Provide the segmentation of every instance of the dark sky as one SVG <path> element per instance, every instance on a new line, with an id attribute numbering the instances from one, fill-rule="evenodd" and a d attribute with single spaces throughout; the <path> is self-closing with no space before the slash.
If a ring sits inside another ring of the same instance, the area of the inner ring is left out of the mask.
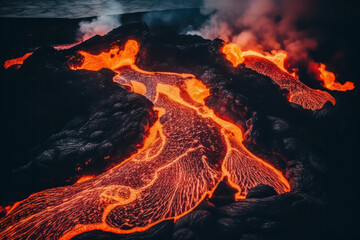
<path id="1" fill-rule="evenodd" d="M 203 0 L 75 0 L 46 0 L 48 1 L 40 0 L 1 0 L 0 7 L 0 17 L 20 17 L 43 18 L 81 18 L 97 16 L 137 12 L 161 10 L 184 8 L 194 8 L 202 6 Z"/>

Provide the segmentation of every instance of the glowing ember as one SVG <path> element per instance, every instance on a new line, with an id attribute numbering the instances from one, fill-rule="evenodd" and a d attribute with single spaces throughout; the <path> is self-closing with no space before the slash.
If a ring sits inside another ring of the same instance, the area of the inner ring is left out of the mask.
<path id="1" fill-rule="evenodd" d="M 223 52 L 228 60 L 235 66 L 233 63 L 241 60 L 232 60 L 235 56 L 244 58 L 244 62 L 247 68 L 249 68 L 259 73 L 270 77 L 282 89 L 288 90 L 290 95 L 288 99 L 291 102 L 300 105 L 304 108 L 314 110 L 321 109 L 328 100 L 335 105 L 335 99 L 328 93 L 324 91 L 316 90 L 310 88 L 301 82 L 297 77 L 295 72 L 291 73 L 285 68 L 284 63 L 287 56 L 285 52 L 282 51 L 278 52 L 273 52 L 273 54 L 261 54 L 255 51 L 250 50 L 242 52 L 241 57 L 234 54 L 227 54 L 224 50 L 225 46 L 230 45 L 232 49 L 236 49 L 235 44 L 227 42 L 223 48 Z"/>
<path id="2" fill-rule="evenodd" d="M 326 66 L 324 64 L 320 63 L 319 67 L 317 68 L 318 72 L 318 76 L 317 76 L 319 80 L 323 81 L 325 87 L 330 90 L 345 91 L 354 89 L 354 84 L 351 82 L 347 82 L 344 84 L 343 85 L 337 82 L 336 83 L 335 74 L 326 70 Z"/>
<path id="3" fill-rule="evenodd" d="M 29 53 L 27 53 L 23 56 L 18 58 L 7 60 L 4 64 L 4 68 L 7 69 L 12 66 L 15 65 L 22 65 L 24 61 L 25 60 L 33 53 L 31 52 Z"/>
<path id="4" fill-rule="evenodd" d="M 164 72 L 147 72 L 133 65 L 138 48 L 134 47 L 135 41 L 129 39 L 123 51 L 118 51 L 117 61 L 110 64 L 108 60 L 113 51 L 95 56 L 86 55 L 84 63 L 91 68 L 99 69 L 103 67 L 114 69 L 118 74 L 114 79 L 117 83 L 130 85 L 135 90 L 143 94 L 152 101 L 159 114 L 159 119 L 151 129 L 150 133 L 143 146 L 136 154 L 110 170 L 92 179 L 69 186 L 51 189 L 34 194 L 17 205 L 0 223 L 1 237 L 10 239 L 15 238 L 69 239 L 81 233 L 93 230 L 100 230 L 118 233 L 131 233 L 145 230 L 166 219 L 178 219 L 192 210 L 205 198 L 212 195 L 218 183 L 226 177 L 232 186 L 238 190 L 237 199 L 244 198 L 250 188 L 262 183 L 272 186 L 279 194 L 290 190 L 289 184 L 279 171 L 250 152 L 243 145 L 243 132 L 238 126 L 215 115 L 214 111 L 205 105 L 205 100 L 210 94 L 209 89 L 193 75 Z M 99 60 L 99 56 L 107 60 Z M 134 59 L 129 59 L 130 54 Z"/>

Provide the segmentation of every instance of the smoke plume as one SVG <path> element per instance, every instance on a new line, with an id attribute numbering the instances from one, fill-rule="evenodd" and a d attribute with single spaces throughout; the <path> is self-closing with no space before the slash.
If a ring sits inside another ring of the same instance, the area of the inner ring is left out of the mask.
<path id="1" fill-rule="evenodd" d="M 249 49 L 264 51 L 279 50 L 286 50 L 293 61 L 296 62 L 303 61 L 308 59 L 308 52 L 316 48 L 317 43 L 307 31 L 299 29 L 298 24 L 299 22 L 310 18 L 314 15 L 314 11 L 317 6 L 309 0 L 292 1 L 280 0 L 225 0 L 221 1 L 215 0 L 204 0 L 204 7 L 207 12 L 212 9 L 214 10 L 207 21 L 199 30 L 188 32 L 190 34 L 197 34 L 209 39 L 218 38 L 236 43 L 244 50 Z"/>
<path id="2" fill-rule="evenodd" d="M 77 40 L 80 41 L 84 41 L 96 35 L 103 35 L 115 28 L 120 26 L 120 21 L 119 16 L 100 16 L 90 21 L 81 21 L 79 24 L 79 28 L 77 32 Z"/>

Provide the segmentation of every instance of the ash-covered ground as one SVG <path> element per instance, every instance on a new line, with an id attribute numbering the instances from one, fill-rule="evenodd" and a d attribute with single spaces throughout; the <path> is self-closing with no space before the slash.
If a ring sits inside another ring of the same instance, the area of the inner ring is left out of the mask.
<path id="1" fill-rule="evenodd" d="M 357 236 L 356 224 L 358 205 L 356 198 L 359 180 L 357 172 L 360 145 L 357 139 L 359 131 L 359 92 L 356 77 L 357 69 L 344 68 L 355 83 L 355 91 L 343 93 L 332 93 L 336 99 L 336 105 L 327 104 L 321 109 L 314 112 L 288 102 L 285 93 L 269 78 L 244 67 L 233 68 L 219 50 L 222 44 L 221 40 L 206 40 L 201 37 L 158 32 L 140 23 L 125 25 L 102 37 L 98 36 L 68 50 L 58 51 L 41 43 L 39 48 L 24 63 L 20 68 L 1 69 L 2 89 L 1 128 L 2 133 L 1 162 L 1 205 L 5 206 L 15 201 L 21 200 L 30 194 L 48 188 L 71 184 L 81 175 L 101 172 L 124 159 L 136 150 L 157 117 L 152 107 L 152 103 L 142 96 L 128 91 L 112 81 L 114 73 L 106 68 L 96 72 L 84 70 L 73 71 L 68 66 L 68 61 L 76 61 L 77 51 L 84 50 L 95 53 L 130 39 L 138 40 L 141 45 L 136 64 L 144 70 L 157 71 L 185 72 L 193 74 L 211 89 L 211 95 L 206 103 L 220 115 L 242 126 L 245 132 L 245 143 L 248 149 L 283 171 L 291 186 L 292 192 L 279 195 L 269 186 L 258 186 L 251 190 L 245 200 L 234 201 L 234 191 L 224 181 L 218 187 L 211 199 L 207 199 L 194 210 L 177 221 L 165 221 L 144 232 L 127 235 L 119 235 L 97 231 L 81 234 L 73 239 L 326 239 L 351 239 Z M 24 54 L 31 46 L 22 45 L 23 52 L 17 52 L 12 48 L 6 49 L 2 43 L 2 60 Z M 303 73 L 310 86 L 320 86 Z M 11 42 L 11 37 L 4 37 L 3 42 Z"/>

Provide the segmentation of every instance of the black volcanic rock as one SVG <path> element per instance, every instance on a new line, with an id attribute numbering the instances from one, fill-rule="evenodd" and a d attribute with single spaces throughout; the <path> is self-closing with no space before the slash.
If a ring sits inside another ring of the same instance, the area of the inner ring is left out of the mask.
<path id="1" fill-rule="evenodd" d="M 254 198 L 263 198 L 272 196 L 277 195 L 276 191 L 271 187 L 267 185 L 266 185 L 261 184 L 257 186 L 249 190 L 249 191 L 246 197 L 247 199 Z"/>
<path id="2" fill-rule="evenodd" d="M 4 73 L 5 94 L 2 111 L 2 128 L 5 145 L 1 159 L 3 165 L 1 186 L 7 194 L 1 197 L 1 203 L 19 200 L 34 192 L 48 188 L 72 183 L 80 176 L 88 174 L 98 174 L 127 157 L 136 150 L 143 141 L 144 135 L 157 117 L 152 108 L 152 103 L 142 96 L 134 93 L 130 93 L 112 81 L 114 74 L 111 70 L 105 69 L 96 72 L 84 70 L 74 71 L 69 69 L 66 58 L 53 48 L 41 48 L 34 53 L 26 60 L 19 70 L 10 69 Z"/>

